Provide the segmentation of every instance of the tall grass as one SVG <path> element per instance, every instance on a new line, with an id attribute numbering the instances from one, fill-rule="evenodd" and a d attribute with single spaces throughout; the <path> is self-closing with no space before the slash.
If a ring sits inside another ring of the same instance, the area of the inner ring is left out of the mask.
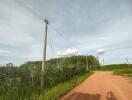
<path id="1" fill-rule="evenodd" d="M 128 69 L 115 69 L 113 72 L 113 74 L 118 75 L 128 75 L 128 76 L 132 75 L 132 71 Z"/>
<path id="2" fill-rule="evenodd" d="M 38 100 L 38 98 L 45 98 L 41 100 L 50 100 L 51 97 L 54 98 L 58 97 L 62 92 L 62 94 L 65 92 L 75 85 L 73 84 L 79 83 L 76 79 L 76 81 L 72 79 L 78 76 L 79 76 L 86 72 L 86 56 L 74 56 L 70 57 L 55 59 L 51 59 L 47 61 L 46 60 L 45 77 L 44 81 L 45 87 L 43 91 L 40 87 L 41 75 L 40 76 L 41 68 L 41 61 L 28 62 L 24 64 L 23 64 L 19 67 L 0 67 L 0 100 Z M 89 65 L 89 66 L 98 65 L 99 65 L 99 61 L 93 56 L 88 56 L 87 58 Z M 50 94 L 55 94 L 53 95 L 49 96 L 51 95 Z M 49 94 L 45 94 L 45 93 L 49 93 Z M 43 93 L 43 95 L 40 94 Z"/>
<path id="3" fill-rule="evenodd" d="M 100 66 L 98 70 L 97 68 L 96 70 L 105 71 L 113 71 L 113 74 L 118 75 L 124 75 L 124 74 L 129 76 L 132 75 L 132 70 L 131 72 L 132 66 L 132 64 L 129 65 L 129 66 L 126 64 L 114 64 L 110 65 Z"/>
<path id="4" fill-rule="evenodd" d="M 83 73 L 85 74 L 75 76 L 74 78 L 68 81 L 57 85 L 51 88 L 46 90 L 39 96 L 38 100 L 59 100 L 61 96 L 62 96 L 68 92 L 73 88 L 79 84 L 83 81 L 90 75 L 93 73 L 91 72 L 89 73 Z"/>

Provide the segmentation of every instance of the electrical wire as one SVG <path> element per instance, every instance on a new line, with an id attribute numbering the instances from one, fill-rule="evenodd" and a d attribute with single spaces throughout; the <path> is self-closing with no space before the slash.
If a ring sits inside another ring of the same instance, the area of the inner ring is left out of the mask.
<path id="1" fill-rule="evenodd" d="M 56 33 L 57 34 L 67 42 L 70 44 L 74 44 L 68 39 L 64 37 L 66 36 L 62 36 L 64 35 L 59 31 L 52 25 L 51 24 L 49 25 Z"/>
<path id="2" fill-rule="evenodd" d="M 37 13 L 31 8 L 26 5 L 26 3 L 20 0 L 14 0 L 15 2 L 27 10 L 33 14 L 38 18 L 43 21 L 44 21 L 45 18 L 41 16 Z"/>
<path id="3" fill-rule="evenodd" d="M 54 51 L 52 41 L 52 39 L 49 39 L 49 44 L 51 51 L 51 55 L 52 53 L 51 57 L 52 59 L 53 57 L 52 56 L 54 56 Z"/>
<path id="4" fill-rule="evenodd" d="M 38 18 L 43 21 L 44 21 L 45 18 L 41 16 L 37 13 L 31 8 L 26 5 L 26 3 L 20 0 L 14 0 L 15 2 L 21 6 L 26 9 L 30 12 L 32 13 Z M 61 37 L 67 42 L 69 42 L 71 44 L 73 43 L 68 39 L 65 38 L 62 33 L 57 30 L 53 25 L 49 24 L 49 25 L 52 29 L 53 30 Z"/>

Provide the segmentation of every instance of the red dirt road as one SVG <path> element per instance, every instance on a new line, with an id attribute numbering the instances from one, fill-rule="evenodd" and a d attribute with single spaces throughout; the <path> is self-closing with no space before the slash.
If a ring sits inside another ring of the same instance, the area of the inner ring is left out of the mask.
<path id="1" fill-rule="evenodd" d="M 98 71 L 96 72 L 88 78 L 82 83 L 78 86 L 76 87 L 61 99 L 62 100 L 132 100 L 132 81 L 126 77 L 121 76 L 117 75 L 112 75 L 112 72 L 108 72 Z"/>

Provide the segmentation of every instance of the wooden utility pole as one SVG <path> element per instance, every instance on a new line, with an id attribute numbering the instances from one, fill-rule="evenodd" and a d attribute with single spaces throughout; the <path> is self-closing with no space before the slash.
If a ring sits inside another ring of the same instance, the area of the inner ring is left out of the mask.
<path id="1" fill-rule="evenodd" d="M 44 81 L 45 73 L 45 69 L 46 65 L 45 67 L 46 56 L 46 52 L 47 40 L 47 36 L 48 24 L 48 20 L 46 19 L 44 20 L 45 24 L 45 33 L 44 42 L 43 55 L 42 63 L 41 76 L 41 89 L 45 88 L 44 87 Z"/>
<path id="2" fill-rule="evenodd" d="M 104 57 L 103 59 L 103 67 L 104 65 Z"/>
<path id="3" fill-rule="evenodd" d="M 88 61 L 87 56 L 86 54 L 86 58 L 87 70 L 89 69 L 88 66 Z"/>

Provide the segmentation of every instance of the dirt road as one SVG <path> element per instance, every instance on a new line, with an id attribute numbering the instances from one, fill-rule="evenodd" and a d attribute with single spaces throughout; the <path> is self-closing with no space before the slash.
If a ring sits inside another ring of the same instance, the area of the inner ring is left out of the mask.
<path id="1" fill-rule="evenodd" d="M 131 81 L 126 77 L 121 76 L 117 75 L 112 75 L 112 72 L 105 72 L 101 71 L 99 72 L 100 71 L 96 72 L 88 78 L 82 83 L 78 86 L 76 87 L 61 99 L 62 100 L 132 100 L 132 81 Z"/>

